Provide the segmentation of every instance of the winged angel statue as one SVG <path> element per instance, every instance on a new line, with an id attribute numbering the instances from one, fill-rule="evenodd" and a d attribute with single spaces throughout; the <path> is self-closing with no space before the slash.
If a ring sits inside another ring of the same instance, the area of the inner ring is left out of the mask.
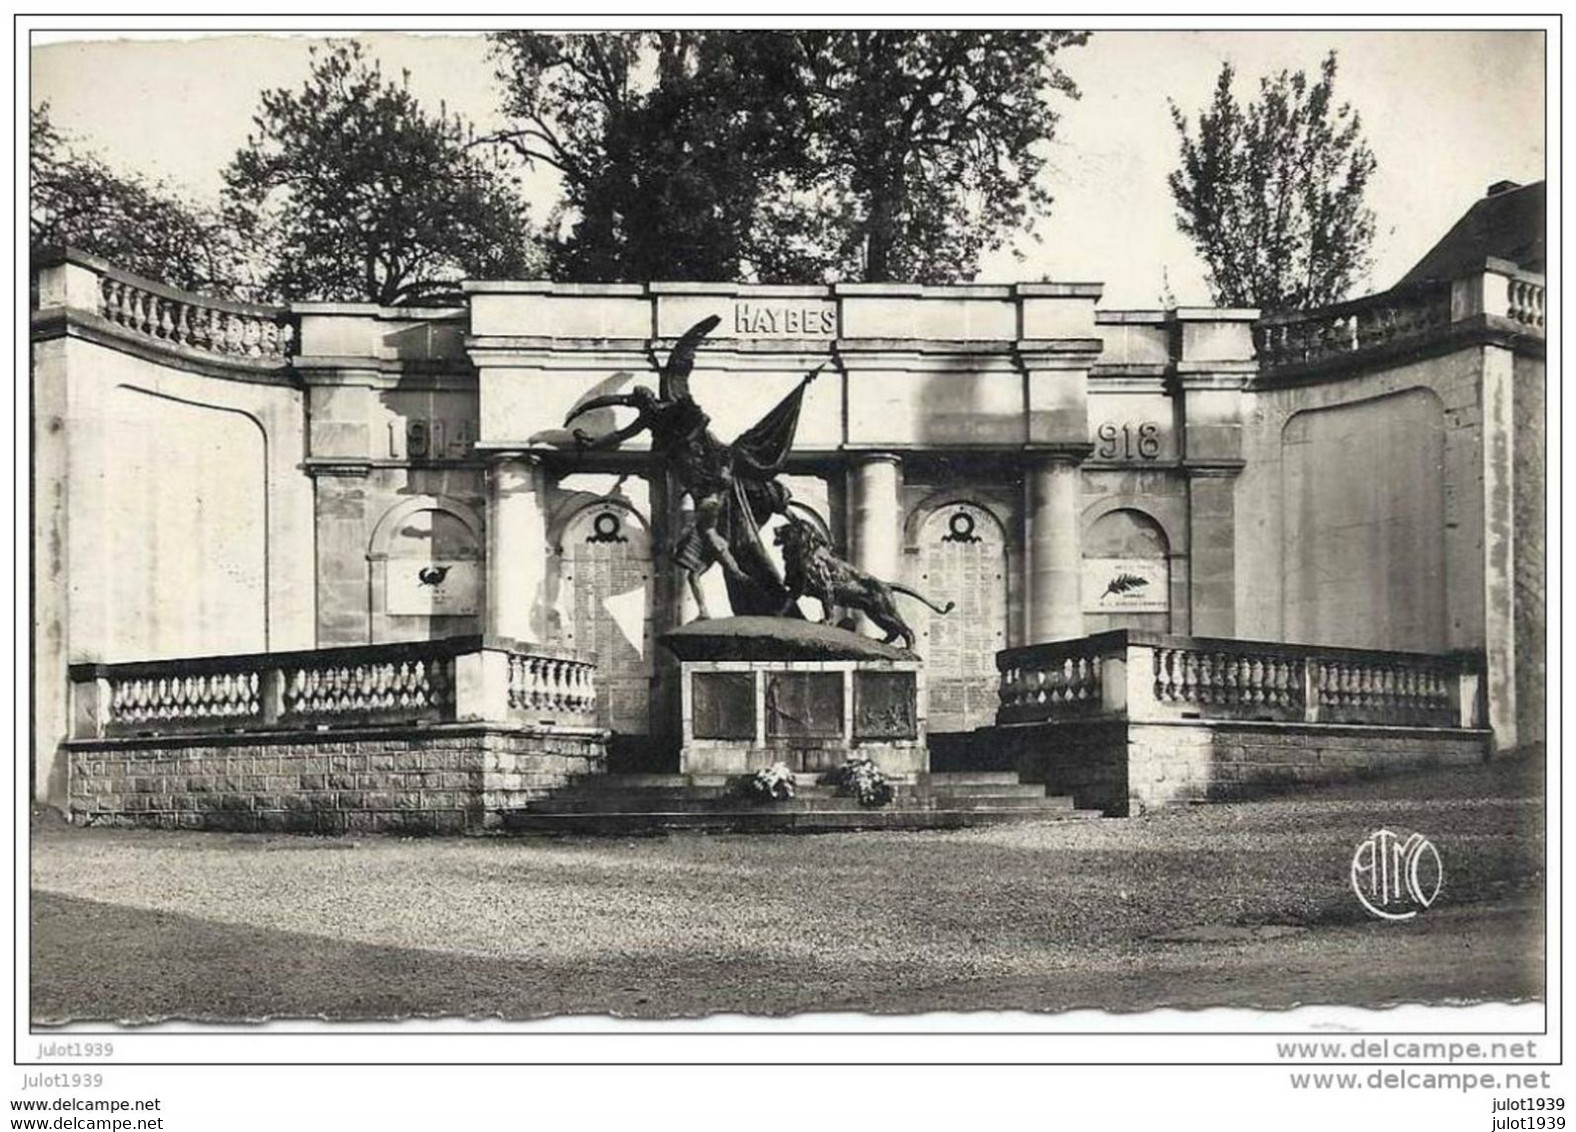
<path id="1" fill-rule="evenodd" d="M 689 379 L 699 346 L 721 320 L 712 315 L 693 326 L 679 338 L 661 371 L 658 392 L 639 384 L 627 393 L 595 397 L 577 406 L 565 419 L 565 427 L 586 412 L 607 407 L 633 408 L 637 416 L 628 425 L 596 438 L 577 428 L 572 435 L 581 450 L 612 448 L 646 430 L 651 433 L 653 451 L 694 501 L 694 519 L 674 543 L 671 556 L 684 573 L 703 620 L 710 616 L 698 579 L 714 562 L 723 565 L 730 604 L 735 615 L 779 615 L 790 602 L 781 574 L 764 549 L 759 528 L 774 514 L 785 514 L 791 493 L 775 478 L 783 469 L 796 432 L 804 390 L 823 367 L 813 370 L 774 408 L 730 445 L 722 442 L 709 430 L 710 419 L 689 393 Z"/>

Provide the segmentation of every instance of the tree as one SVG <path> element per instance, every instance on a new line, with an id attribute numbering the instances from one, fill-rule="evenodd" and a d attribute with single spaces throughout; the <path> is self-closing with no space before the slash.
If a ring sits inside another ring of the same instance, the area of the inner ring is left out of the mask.
<path id="1" fill-rule="evenodd" d="M 265 288 L 279 299 L 355 300 L 405 306 L 451 299 L 460 278 L 520 278 L 537 272 L 538 258 L 531 239 L 516 172 L 495 148 L 477 144 L 472 130 L 457 116 L 428 113 L 408 91 L 408 81 L 389 82 L 354 40 L 312 49 L 311 72 L 302 90 L 265 90 L 254 122 L 256 130 L 225 171 L 231 223 L 262 257 Z"/>
<path id="2" fill-rule="evenodd" d="M 1020 232 L 1030 232 L 1053 202 L 1042 176 L 1058 119 L 1051 96 L 1079 97 L 1075 84 L 1054 62 L 1058 51 L 1087 42 L 1088 33 L 1057 31 L 814 31 L 800 33 L 811 74 L 817 147 L 841 206 L 839 257 L 868 281 L 946 282 L 973 279 L 982 253 L 999 248 Z"/>
<path id="3" fill-rule="evenodd" d="M 1181 165 L 1167 178 L 1178 209 L 1177 226 L 1191 239 L 1207 267 L 1210 287 L 1216 304 L 1274 311 L 1324 306 L 1341 300 L 1368 270 L 1376 221 L 1363 196 L 1377 163 L 1363 138 L 1359 114 L 1346 104 L 1334 107 L 1336 56 L 1332 51 L 1322 63 L 1318 81 L 1311 84 L 1302 71 L 1260 79 L 1259 99 L 1243 108 L 1232 93 L 1234 70 L 1223 64 L 1210 108 L 1199 115 L 1197 134 L 1173 102 L 1170 110 L 1181 141 Z"/>
<path id="4" fill-rule="evenodd" d="M 502 137 L 527 159 L 552 165 L 564 180 L 564 233 L 552 250 L 555 274 L 572 279 L 757 279 L 776 282 L 819 282 L 829 276 L 930 282 L 973 278 L 981 254 L 1029 228 L 1051 201 L 1041 177 L 1057 119 L 1050 96 L 1077 96 L 1072 82 L 1052 62 L 1057 50 L 1085 42 L 1086 34 L 1059 32 L 691 32 L 558 36 L 503 32 L 492 40 L 507 111 L 519 124 Z"/>
<path id="5" fill-rule="evenodd" d="M 553 35 L 509 31 L 491 37 L 505 109 L 519 125 L 496 136 L 526 160 L 550 165 L 561 177 L 563 200 L 548 247 L 553 277 L 577 281 L 686 280 L 733 279 L 752 273 L 782 279 L 814 269 L 794 260 L 793 246 L 769 208 L 771 193 L 804 172 L 804 106 L 793 38 L 783 33 L 674 31 Z"/>
<path id="6" fill-rule="evenodd" d="M 235 240 L 216 213 L 186 200 L 168 184 L 114 171 L 96 154 L 78 152 L 51 122 L 48 102 L 30 111 L 30 248 L 35 249 L 70 246 L 100 257 L 125 270 L 182 289 L 207 292 L 235 292 L 240 285 L 241 261 Z"/>

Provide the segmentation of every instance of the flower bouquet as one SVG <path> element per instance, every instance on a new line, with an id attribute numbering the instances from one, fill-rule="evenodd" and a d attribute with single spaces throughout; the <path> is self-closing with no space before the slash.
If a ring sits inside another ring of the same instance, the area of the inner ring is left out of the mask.
<path id="1" fill-rule="evenodd" d="M 795 785 L 795 775 L 784 762 L 776 762 L 770 766 L 756 771 L 742 780 L 741 790 L 750 800 L 761 803 L 790 800 L 794 797 Z"/>
<path id="2" fill-rule="evenodd" d="M 842 766 L 824 776 L 821 780 L 823 784 L 836 786 L 840 795 L 856 797 L 860 805 L 873 808 L 887 805 L 892 801 L 895 792 L 891 783 L 873 760 L 866 758 L 851 759 Z"/>

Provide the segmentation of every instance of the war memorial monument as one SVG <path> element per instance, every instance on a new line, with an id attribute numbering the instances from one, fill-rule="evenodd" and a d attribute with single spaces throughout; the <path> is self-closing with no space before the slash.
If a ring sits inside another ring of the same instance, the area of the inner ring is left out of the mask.
<path id="1" fill-rule="evenodd" d="M 1473 762 L 1542 737 L 1543 275 L 1472 240 L 1541 186 L 1499 185 L 1394 289 L 1333 307 L 1268 318 L 1248 309 L 1106 310 L 1098 282 L 1042 282 L 1003 286 L 465 283 L 463 304 L 432 309 L 325 303 L 267 307 L 178 292 L 67 249 L 34 262 L 34 798 L 82 824 L 233 830 L 463 832 L 558 829 L 924 827 L 1144 810 L 1445 762 Z M 893 788 L 886 806 L 862 805 L 821 782 L 853 762 L 876 767 Z M 800 787 L 791 798 L 745 798 L 739 783 L 778 766 Z"/>

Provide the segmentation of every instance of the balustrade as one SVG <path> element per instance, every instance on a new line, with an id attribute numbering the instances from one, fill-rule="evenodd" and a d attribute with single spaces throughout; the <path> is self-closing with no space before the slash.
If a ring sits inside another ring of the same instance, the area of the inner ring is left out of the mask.
<path id="1" fill-rule="evenodd" d="M 100 303 L 98 313 L 108 321 L 136 335 L 206 353 L 266 361 L 287 361 L 295 334 L 283 311 L 273 308 L 199 298 L 115 272 L 106 272 L 99 277 Z"/>
<path id="2" fill-rule="evenodd" d="M 997 720 L 1004 722 L 1058 718 L 1083 718 L 1100 714 L 1103 704 L 1102 661 L 1113 653 L 1111 633 L 1093 637 L 1006 650 L 998 655 L 1000 708 Z"/>
<path id="3" fill-rule="evenodd" d="M 1316 670 L 1313 686 L 1317 691 L 1319 720 L 1329 722 L 1367 722 L 1375 720 L 1403 724 L 1451 726 L 1460 711 L 1455 672 L 1441 662 L 1416 661 L 1407 664 L 1362 662 L 1349 660 L 1313 660 Z"/>
<path id="4" fill-rule="evenodd" d="M 533 717 L 542 713 L 589 718 L 595 713 L 594 664 L 567 658 L 515 653 L 509 656 L 508 704 L 511 710 Z"/>
<path id="5" fill-rule="evenodd" d="M 123 731 L 237 727 L 262 720 L 261 675 L 255 670 L 219 671 L 138 675 L 134 674 L 106 678 L 107 720 L 112 729 Z"/>
<path id="6" fill-rule="evenodd" d="M 1482 272 L 1455 280 L 1419 284 L 1313 310 L 1267 316 L 1254 326 L 1255 347 L 1263 373 L 1314 365 L 1334 357 L 1401 342 L 1412 342 L 1438 333 L 1455 321 L 1485 314 L 1513 322 L 1539 335 L 1544 332 L 1546 291 L 1542 277 L 1518 272 L 1512 264 L 1491 261 Z"/>
<path id="7" fill-rule="evenodd" d="M 1343 649 L 1117 631 L 1079 639 L 999 652 L 999 724 L 1122 716 L 1134 720 L 1191 719 L 1445 727 L 1479 726 L 1477 697 L 1480 675 L 1476 661 L 1422 654 Z"/>
<path id="8" fill-rule="evenodd" d="M 466 637 L 304 651 L 71 667 L 77 738 L 178 733 L 302 729 L 372 724 L 424 724 L 472 721 L 511 725 L 590 726 L 596 711 L 593 663 L 523 651 L 517 644 L 489 638 Z M 482 683 L 457 681 L 457 666 L 464 658 L 495 658 L 498 680 L 492 687 L 485 685 L 492 661 L 476 666 Z"/>
<path id="9" fill-rule="evenodd" d="M 1514 277 L 1508 280 L 1507 308 L 1506 316 L 1527 327 L 1542 330 L 1545 326 L 1545 287 L 1542 283 L 1522 277 Z"/>
<path id="10" fill-rule="evenodd" d="M 1153 694 L 1157 703 L 1175 705 L 1216 716 L 1282 720 L 1303 720 L 1305 712 L 1305 661 L 1301 658 L 1228 649 L 1208 649 L 1157 647 L 1152 649 L 1154 673 Z"/>
<path id="11" fill-rule="evenodd" d="M 283 701 L 281 718 L 310 724 L 333 723 L 347 718 L 359 721 L 441 720 L 452 717 L 454 702 L 454 657 L 438 655 L 383 660 L 375 657 L 362 660 L 317 658 L 283 668 Z"/>
<path id="12" fill-rule="evenodd" d="M 1266 371 L 1314 364 L 1336 356 L 1430 335 L 1452 321 L 1451 285 L 1447 282 L 1406 288 L 1314 310 L 1269 316 L 1254 327 L 1255 347 L 1261 364 Z"/>

